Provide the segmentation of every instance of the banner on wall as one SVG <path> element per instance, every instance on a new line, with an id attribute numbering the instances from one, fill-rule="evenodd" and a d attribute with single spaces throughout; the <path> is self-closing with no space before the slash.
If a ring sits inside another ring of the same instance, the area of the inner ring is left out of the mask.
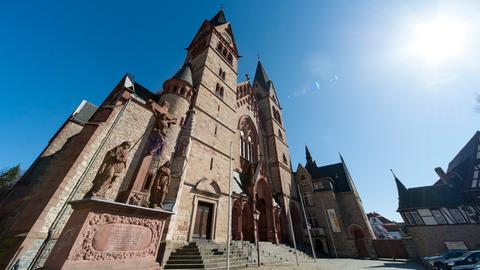
<path id="1" fill-rule="evenodd" d="M 337 218 L 334 209 L 327 209 L 327 211 L 329 219 L 332 229 L 333 232 L 341 232 L 340 226 Z"/>

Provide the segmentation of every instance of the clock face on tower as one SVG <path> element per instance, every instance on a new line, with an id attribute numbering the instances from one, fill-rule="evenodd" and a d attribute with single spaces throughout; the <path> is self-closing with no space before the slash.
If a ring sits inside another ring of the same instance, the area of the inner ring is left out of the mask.
<path id="1" fill-rule="evenodd" d="M 227 34 L 229 33 L 223 32 L 222 33 L 223 38 L 227 41 L 228 44 L 232 44 L 230 43 L 232 42 L 230 36 Z"/>

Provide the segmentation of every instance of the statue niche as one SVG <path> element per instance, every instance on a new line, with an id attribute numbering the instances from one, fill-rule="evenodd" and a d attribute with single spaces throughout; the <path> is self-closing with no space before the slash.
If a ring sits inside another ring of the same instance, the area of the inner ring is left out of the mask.
<path id="1" fill-rule="evenodd" d="M 152 208 L 157 208 L 159 207 L 163 209 L 163 203 L 167 193 L 171 177 L 170 162 L 166 161 L 163 165 L 158 168 L 157 175 L 151 188 L 150 195 L 150 199 L 149 197 L 150 202 L 149 206 Z"/>
<path id="2" fill-rule="evenodd" d="M 94 180 L 93 181 L 93 185 L 90 191 L 86 195 L 86 197 L 94 197 L 105 198 L 106 193 L 113 185 L 123 173 L 125 169 L 129 151 L 132 144 L 128 141 L 125 141 L 108 152 L 107 153 Z"/>

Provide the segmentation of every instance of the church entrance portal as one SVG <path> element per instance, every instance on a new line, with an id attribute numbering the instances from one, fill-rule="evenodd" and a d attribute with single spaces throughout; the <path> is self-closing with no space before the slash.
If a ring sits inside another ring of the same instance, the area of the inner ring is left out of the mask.
<path id="1" fill-rule="evenodd" d="M 199 201 L 198 203 L 195 218 L 193 237 L 195 239 L 211 239 L 212 226 L 213 214 L 213 204 L 208 203 Z"/>

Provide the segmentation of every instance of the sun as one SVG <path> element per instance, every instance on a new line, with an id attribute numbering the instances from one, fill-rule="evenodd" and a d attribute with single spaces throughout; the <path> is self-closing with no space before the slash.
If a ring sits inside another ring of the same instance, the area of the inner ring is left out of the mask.
<path id="1" fill-rule="evenodd" d="M 465 24 L 448 18 L 437 18 L 436 20 L 426 23 L 419 23 L 413 27 L 413 32 L 414 36 L 412 46 L 412 50 L 413 54 L 429 64 L 436 65 L 444 63 L 445 61 L 458 58 L 464 54 L 465 50 L 465 42 L 467 34 L 467 28 Z"/>

